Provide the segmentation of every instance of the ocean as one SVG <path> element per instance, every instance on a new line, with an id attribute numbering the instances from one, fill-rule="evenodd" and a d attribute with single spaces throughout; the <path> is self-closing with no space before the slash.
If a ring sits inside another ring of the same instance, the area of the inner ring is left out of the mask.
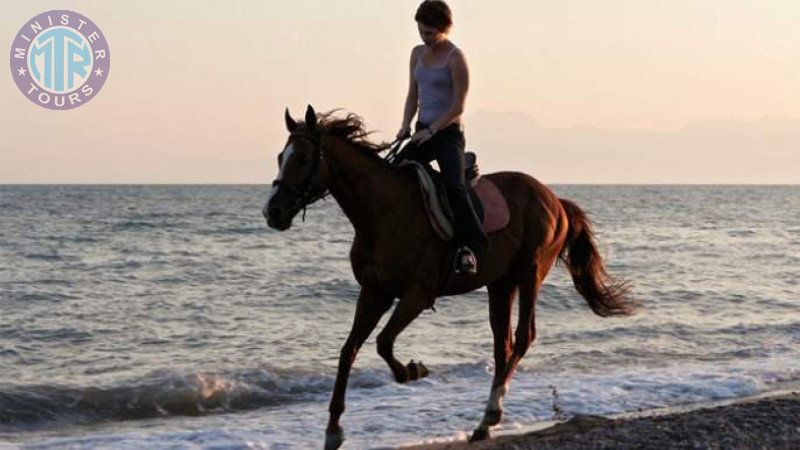
<path id="1" fill-rule="evenodd" d="M 267 228 L 260 210 L 270 191 L 268 186 L 110 186 L 44 185 L 40 186 L 0 186 L 0 448 L 265 449 L 321 448 L 339 349 L 351 326 L 358 289 L 347 254 L 354 231 L 333 200 L 309 207 L 304 223 L 298 216 L 290 230 L 282 233 Z M 504 431 L 577 414 L 613 414 L 748 396 L 781 389 L 800 382 L 800 186 L 619 186 L 555 185 L 553 189 L 591 213 L 600 247 L 612 275 L 632 281 L 634 296 L 644 305 L 636 317 L 602 318 L 594 315 L 573 287 L 564 267 L 554 267 L 542 288 L 537 311 L 538 338 L 520 366 L 505 401 Z M 374 333 L 358 355 L 348 391 L 347 410 L 342 419 L 348 449 L 377 448 L 466 437 L 480 420 L 488 397 L 493 367 L 486 289 L 466 295 L 439 299 L 435 311 L 426 311 L 397 339 L 396 353 L 401 361 L 422 360 L 432 372 L 429 378 L 405 385 L 394 383 L 387 365 L 376 354 Z"/>

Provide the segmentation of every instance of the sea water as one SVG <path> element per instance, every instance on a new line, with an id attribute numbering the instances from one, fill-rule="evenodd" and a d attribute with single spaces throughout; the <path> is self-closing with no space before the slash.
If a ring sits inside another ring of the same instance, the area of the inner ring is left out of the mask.
<path id="1" fill-rule="evenodd" d="M 339 352 L 351 325 L 358 289 L 347 257 L 354 230 L 333 200 L 315 205 L 285 233 L 268 229 L 260 212 L 270 190 L 264 186 L 0 186 L 0 448 L 261 448 L 274 449 L 321 448 Z M 611 275 L 633 282 L 633 294 L 644 305 L 638 316 L 606 319 L 594 315 L 573 287 L 564 267 L 554 267 L 541 290 L 537 311 L 538 338 L 518 369 L 505 402 L 504 430 L 577 414 L 610 414 L 753 395 L 800 380 L 800 186 L 575 186 L 561 185 L 553 190 L 589 211 Z M 436 301 L 436 310 L 423 313 L 397 340 L 398 359 L 424 361 L 431 377 L 401 386 L 375 351 L 375 332 L 359 353 L 347 392 L 347 410 L 342 418 L 349 448 L 383 447 L 464 437 L 480 422 L 494 371 L 486 289 Z"/>

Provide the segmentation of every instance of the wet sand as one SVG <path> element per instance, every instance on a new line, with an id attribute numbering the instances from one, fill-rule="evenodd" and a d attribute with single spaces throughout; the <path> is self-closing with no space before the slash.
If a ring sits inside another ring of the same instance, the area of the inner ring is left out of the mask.
<path id="1" fill-rule="evenodd" d="M 578 450 L 586 449 L 800 449 L 800 394 L 793 392 L 777 396 L 749 399 L 723 406 L 701 408 L 686 412 L 670 412 L 662 414 L 644 414 L 639 417 L 611 419 L 593 416 L 580 416 L 546 429 L 518 435 L 506 435 L 478 443 L 457 442 L 406 447 L 415 450 L 469 450 L 490 449 L 495 450 L 560 449 Z"/>

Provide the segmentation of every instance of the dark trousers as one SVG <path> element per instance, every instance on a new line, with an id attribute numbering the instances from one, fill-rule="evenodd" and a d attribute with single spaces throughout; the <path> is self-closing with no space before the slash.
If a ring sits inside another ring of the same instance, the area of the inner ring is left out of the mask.
<path id="1" fill-rule="evenodd" d="M 476 214 L 469 199 L 465 181 L 465 139 L 464 134 L 459 124 L 452 124 L 440 130 L 429 140 L 421 144 L 411 142 L 405 146 L 395 159 L 398 163 L 404 160 L 412 160 L 424 164 L 428 164 L 435 159 L 439 166 L 446 189 L 448 200 L 454 215 L 454 241 L 459 246 L 466 246 L 476 252 L 482 249 L 485 244 L 486 240 Z M 418 122 L 416 126 L 417 132 L 427 125 Z"/>

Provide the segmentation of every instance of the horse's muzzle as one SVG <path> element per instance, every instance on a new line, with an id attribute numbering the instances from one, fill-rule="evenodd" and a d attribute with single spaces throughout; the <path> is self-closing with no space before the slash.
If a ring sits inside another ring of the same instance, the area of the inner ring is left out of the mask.
<path id="1" fill-rule="evenodd" d="M 286 214 L 285 208 L 278 205 L 270 205 L 268 202 L 262 209 L 262 213 L 266 220 L 269 227 L 281 231 L 285 231 L 291 227 L 292 219 L 291 215 Z"/>

